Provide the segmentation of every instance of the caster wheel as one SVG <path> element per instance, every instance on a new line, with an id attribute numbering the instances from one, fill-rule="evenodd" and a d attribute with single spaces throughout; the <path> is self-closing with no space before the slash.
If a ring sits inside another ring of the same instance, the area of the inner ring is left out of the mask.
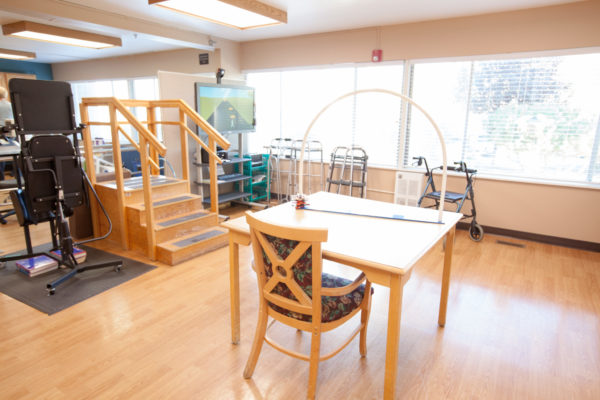
<path id="1" fill-rule="evenodd" d="M 483 229 L 479 224 L 475 223 L 472 223 L 469 230 L 469 235 L 472 240 L 476 242 L 478 242 L 482 240 L 484 235 Z"/>
<path id="2" fill-rule="evenodd" d="M 120 272 L 122 268 L 122 265 L 118 265 L 117 266 L 116 265 L 114 269 L 116 272 Z"/>
<path id="3" fill-rule="evenodd" d="M 48 293 L 48 296 L 51 296 L 55 294 L 55 289 L 47 289 Z"/>

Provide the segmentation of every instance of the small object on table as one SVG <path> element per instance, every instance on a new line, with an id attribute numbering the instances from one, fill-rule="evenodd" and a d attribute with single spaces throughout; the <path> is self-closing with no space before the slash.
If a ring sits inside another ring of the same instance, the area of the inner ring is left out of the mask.
<path id="1" fill-rule="evenodd" d="M 307 205 L 305 196 L 299 193 L 299 194 L 296 195 L 295 202 L 295 208 L 298 209 L 305 209 L 306 205 Z"/>

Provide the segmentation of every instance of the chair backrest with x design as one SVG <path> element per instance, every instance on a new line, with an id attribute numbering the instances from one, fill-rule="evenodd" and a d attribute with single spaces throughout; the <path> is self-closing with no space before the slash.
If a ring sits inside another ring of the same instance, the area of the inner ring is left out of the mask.
<path id="1" fill-rule="evenodd" d="M 311 323 L 312 318 L 321 319 L 321 306 L 320 297 L 322 262 L 321 249 L 321 242 L 327 241 L 327 229 L 305 228 L 288 228 L 280 226 L 268 225 L 256 218 L 253 223 L 256 228 L 251 231 L 252 240 L 258 245 L 253 246 L 255 252 L 254 257 L 255 267 L 259 277 L 262 294 L 272 310 L 284 316 Z"/>

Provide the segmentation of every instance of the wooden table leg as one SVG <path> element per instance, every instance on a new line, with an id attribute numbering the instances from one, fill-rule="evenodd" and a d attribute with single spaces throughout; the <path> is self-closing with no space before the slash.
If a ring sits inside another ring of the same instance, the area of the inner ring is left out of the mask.
<path id="1" fill-rule="evenodd" d="M 445 251 L 441 293 L 439 312 L 438 323 L 440 327 L 444 327 L 446 320 L 447 302 L 448 298 L 451 268 L 453 248 L 455 239 L 455 233 L 456 227 L 453 227 L 448 233 L 446 237 Z"/>
<path id="2" fill-rule="evenodd" d="M 229 242 L 229 251 L 230 273 L 230 304 L 232 343 L 235 344 L 239 344 L 240 338 L 240 306 L 239 283 L 239 244 L 234 241 L 230 233 Z"/>
<path id="3" fill-rule="evenodd" d="M 401 315 L 403 291 L 404 282 L 402 280 L 401 276 L 393 275 L 390 281 L 390 292 L 388 318 L 388 322 L 385 371 L 384 392 L 384 399 L 389 399 L 391 400 L 395 398 L 395 388 L 397 372 L 398 355 Z"/>

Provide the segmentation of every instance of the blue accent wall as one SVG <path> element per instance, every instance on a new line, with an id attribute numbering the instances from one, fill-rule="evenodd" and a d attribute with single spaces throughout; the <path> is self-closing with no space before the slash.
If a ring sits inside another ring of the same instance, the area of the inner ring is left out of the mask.
<path id="1" fill-rule="evenodd" d="M 11 60 L 5 59 L 0 59 L 0 72 L 8 72 L 28 74 L 36 74 L 37 79 L 46 80 L 53 80 L 53 76 L 51 66 L 50 64 L 30 62 L 26 61 Z"/>

